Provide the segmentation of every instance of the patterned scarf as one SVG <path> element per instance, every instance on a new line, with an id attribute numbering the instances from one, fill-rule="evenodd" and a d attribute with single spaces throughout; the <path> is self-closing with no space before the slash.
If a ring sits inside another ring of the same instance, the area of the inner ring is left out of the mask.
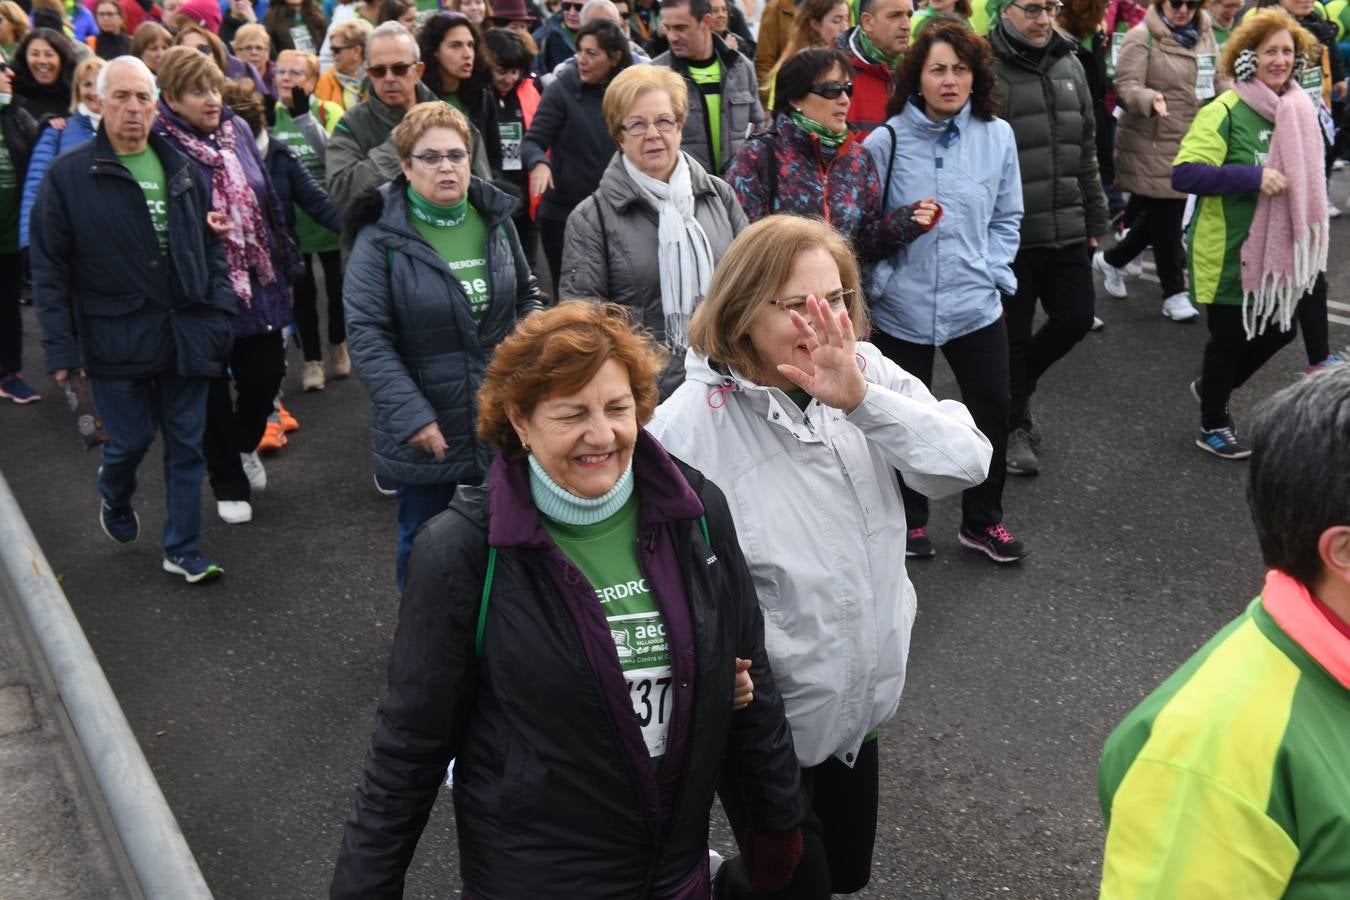
<path id="1" fill-rule="evenodd" d="M 791 121 L 804 132 L 816 136 L 822 145 L 831 148 L 838 148 L 848 135 L 848 131 L 837 132 L 810 118 L 795 108 L 788 113 Z"/>
<path id="2" fill-rule="evenodd" d="M 1274 196 L 1258 195 L 1254 217 L 1241 250 L 1244 325 L 1249 339 L 1262 333 L 1273 318 L 1284 332 L 1290 329 L 1299 298 L 1312 289 L 1318 274 L 1327 268 L 1329 231 L 1326 183 L 1322 168 L 1323 139 L 1312 104 L 1293 78 L 1279 96 L 1256 77 L 1234 84 L 1238 97 L 1264 119 L 1274 123 L 1267 165 L 1285 174 L 1288 183 L 1285 192 Z"/>
<path id="3" fill-rule="evenodd" d="M 270 240 L 259 201 L 245 174 L 240 155 L 250 151 L 236 147 L 238 132 L 228 116 L 224 116 L 215 131 L 205 137 L 186 127 L 161 98 L 158 124 L 194 161 L 212 170 L 212 210 L 222 212 L 231 220 L 233 228 L 220 239 L 225 243 L 228 273 L 232 288 L 247 308 L 251 304 L 252 294 L 249 271 L 256 273 L 260 284 L 269 284 L 277 280 L 269 252 Z"/>

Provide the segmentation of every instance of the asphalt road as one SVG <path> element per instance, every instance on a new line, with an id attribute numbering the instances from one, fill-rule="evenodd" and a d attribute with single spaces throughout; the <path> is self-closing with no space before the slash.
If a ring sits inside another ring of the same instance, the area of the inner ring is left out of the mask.
<path id="1" fill-rule="evenodd" d="M 921 604 L 899 717 L 882 730 L 882 810 L 873 880 L 862 898 L 1077 898 L 1095 894 L 1103 835 L 1096 795 L 1096 763 L 1102 742 L 1123 714 L 1257 592 L 1263 573 L 1243 503 L 1245 464 L 1218 460 L 1192 446 L 1199 413 L 1186 385 L 1197 373 L 1206 327 L 1163 319 L 1157 284 L 1134 279 L 1129 300 L 1098 297 L 1106 331 L 1090 336 L 1044 380 L 1034 408 L 1045 439 L 1040 477 L 1009 480 L 1006 523 L 1032 550 L 1024 564 L 1001 568 L 956 544 L 957 500 L 934 503 L 932 528 L 939 556 L 910 566 Z M 311 395 L 299 392 L 300 355 L 293 353 L 286 400 L 302 426 L 285 449 L 267 460 L 269 488 L 256 498 L 252 524 L 226 527 L 211 513 L 204 523 L 204 549 L 228 570 L 219 583 L 191 588 L 158 569 L 163 497 L 157 447 L 143 464 L 139 505 L 145 537 L 134 547 L 115 546 L 98 530 L 95 455 L 81 452 L 68 413 L 43 375 L 29 309 L 28 366 L 46 401 L 29 407 L 0 406 L 0 463 L 76 610 L 215 893 L 219 898 L 306 898 L 324 895 L 380 694 L 396 615 L 393 503 L 372 489 L 364 389 L 353 379 Z M 426 830 L 409 878 L 409 897 L 447 896 L 457 884 L 453 815 L 445 796 Z M 1239 430 L 1255 401 L 1301 377 L 1302 340 L 1291 345 L 1233 400 Z M 1350 305 L 1334 308 L 1333 348 L 1350 343 Z M 1332 300 L 1344 301 L 1350 270 L 1341 254 L 1332 263 Z M 1333 242 L 1350 238 L 1350 225 L 1337 222 Z M 952 380 L 943 374 L 937 392 L 953 396 Z M 1350 184 L 1337 176 L 1337 200 Z"/>

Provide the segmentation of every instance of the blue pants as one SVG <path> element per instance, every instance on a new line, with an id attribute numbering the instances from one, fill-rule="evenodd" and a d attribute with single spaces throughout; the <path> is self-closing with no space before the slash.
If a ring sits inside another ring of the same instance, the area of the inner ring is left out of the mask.
<path id="1" fill-rule="evenodd" d="M 396 582 L 401 594 L 405 585 L 407 564 L 416 531 L 423 523 L 448 507 L 453 497 L 456 487 L 456 483 L 442 484 L 412 485 L 397 483 L 395 487 L 398 540 L 396 563 Z"/>
<path id="2" fill-rule="evenodd" d="M 157 430 L 163 434 L 167 516 L 162 537 L 166 555 L 174 556 L 199 550 L 205 456 L 202 447 L 209 379 L 202 377 L 187 377 L 171 373 L 151 377 L 135 378 L 90 377 L 93 398 L 109 440 L 102 448 L 102 463 L 98 483 L 101 496 L 115 511 L 129 509 L 136 486 L 136 469 L 155 438 Z"/>

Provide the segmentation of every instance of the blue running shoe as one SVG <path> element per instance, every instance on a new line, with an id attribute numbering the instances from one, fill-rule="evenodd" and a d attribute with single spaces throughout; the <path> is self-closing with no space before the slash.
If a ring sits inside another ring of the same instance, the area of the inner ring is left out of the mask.
<path id="1" fill-rule="evenodd" d="M 1214 429 L 1201 429 L 1200 435 L 1195 441 L 1196 446 L 1221 458 L 1233 460 L 1247 459 L 1251 454 L 1251 449 L 1237 437 L 1235 430 L 1230 425 Z"/>
<path id="2" fill-rule="evenodd" d="M 42 398 L 40 393 L 26 383 L 22 378 L 21 373 L 12 373 L 0 379 L 0 396 L 22 405 L 38 401 Z"/>
<path id="3" fill-rule="evenodd" d="M 134 543 L 139 538 L 139 520 L 137 514 L 129 507 L 122 511 L 115 511 L 106 501 L 102 501 L 100 509 L 100 524 L 103 530 L 110 538 L 119 543 L 126 544 Z"/>
<path id="4" fill-rule="evenodd" d="M 183 576 L 188 582 L 193 584 L 217 578 L 225 573 L 219 565 L 195 552 L 174 556 L 166 556 L 162 563 L 164 571 Z"/>

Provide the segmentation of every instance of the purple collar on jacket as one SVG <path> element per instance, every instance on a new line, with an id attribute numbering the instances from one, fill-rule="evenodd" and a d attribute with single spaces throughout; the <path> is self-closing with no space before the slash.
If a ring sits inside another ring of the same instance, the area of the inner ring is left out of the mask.
<path id="1" fill-rule="evenodd" d="M 662 446 L 644 430 L 638 434 L 633 464 L 639 508 L 638 549 L 640 566 L 651 587 L 664 620 L 676 689 L 666 750 L 659 773 L 654 770 L 636 718 L 608 623 L 588 581 L 552 540 L 541 524 L 529 487 L 528 464 L 523 460 L 508 460 L 501 453 L 494 459 L 489 477 L 489 545 L 500 548 L 519 547 L 542 551 L 546 570 L 575 625 L 590 668 L 595 673 L 651 815 L 660 831 L 669 818 L 688 744 L 696 665 L 693 623 L 680 562 L 665 527 L 702 517 L 703 505 Z"/>

